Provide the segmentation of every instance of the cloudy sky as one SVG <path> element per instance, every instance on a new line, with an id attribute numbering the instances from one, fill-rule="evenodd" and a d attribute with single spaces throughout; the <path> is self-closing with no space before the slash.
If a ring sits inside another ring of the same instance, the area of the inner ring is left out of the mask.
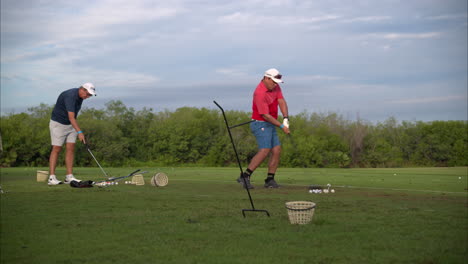
<path id="1" fill-rule="evenodd" d="M 252 93 L 266 69 L 274 67 L 281 71 L 285 82 L 282 87 L 292 115 L 305 111 L 321 113 L 335 112 L 354 121 L 358 115 L 361 119 L 378 122 L 394 116 L 398 121 L 467 120 L 467 0 L 461 0 L 244 0 L 173 0 L 169 1 L 141 0 L 94 0 L 90 1 L 46 0 L 1 0 L 1 113 L 17 113 L 42 103 L 53 105 L 61 91 L 89 82 L 95 83 L 98 96 L 85 101 L 83 106 L 101 108 L 111 100 L 122 100 L 126 106 L 137 108 L 148 107 L 158 111 L 186 106 L 216 108 L 212 101 L 216 100 L 227 109 L 250 111 Z"/>

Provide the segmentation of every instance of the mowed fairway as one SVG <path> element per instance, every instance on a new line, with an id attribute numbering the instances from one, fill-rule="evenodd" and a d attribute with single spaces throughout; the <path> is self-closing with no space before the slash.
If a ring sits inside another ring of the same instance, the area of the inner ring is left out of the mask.
<path id="1" fill-rule="evenodd" d="M 247 212 L 247 217 L 243 218 L 241 210 L 251 208 L 247 194 L 235 181 L 239 173 L 239 168 L 140 168 L 151 172 L 145 175 L 146 186 L 121 185 L 104 188 L 75 189 L 65 185 L 49 187 L 46 183 L 36 183 L 36 170 L 46 168 L 2 168 L 0 181 L 5 193 L 1 194 L 1 263 L 243 263 L 465 263 L 468 259 L 468 229 L 467 168 L 355 169 L 278 169 L 277 180 L 283 187 L 275 190 L 262 188 L 266 169 L 258 169 L 253 176 L 253 185 L 257 188 L 251 191 L 256 208 L 269 210 L 271 218 L 262 213 Z M 285 202 L 303 200 L 315 202 L 317 206 L 312 223 L 299 226 L 289 224 Z M 76 177 L 85 180 L 98 180 L 102 174 L 98 168 L 75 168 Z M 306 186 L 328 183 L 337 191 L 333 194 L 309 194 Z M 167 187 L 153 187 L 149 183 L 152 174 L 163 171 L 170 177 Z M 111 176 L 122 176 L 132 172 L 135 168 L 106 169 Z"/>

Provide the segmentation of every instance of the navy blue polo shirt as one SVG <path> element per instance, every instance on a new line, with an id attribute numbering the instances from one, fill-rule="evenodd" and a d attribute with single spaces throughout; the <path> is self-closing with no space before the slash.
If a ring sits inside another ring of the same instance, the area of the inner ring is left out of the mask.
<path id="1" fill-rule="evenodd" d="M 68 117 L 68 112 L 75 112 L 75 119 L 77 117 L 82 105 L 83 99 L 78 96 L 79 88 L 72 88 L 61 93 L 59 96 L 52 112 L 51 118 L 52 120 L 64 125 L 70 125 L 71 123 Z"/>

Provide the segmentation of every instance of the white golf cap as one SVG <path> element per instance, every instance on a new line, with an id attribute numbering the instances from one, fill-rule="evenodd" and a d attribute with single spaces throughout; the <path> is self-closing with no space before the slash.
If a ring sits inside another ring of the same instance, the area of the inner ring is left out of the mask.
<path id="1" fill-rule="evenodd" d="M 281 80 L 282 76 L 278 70 L 274 68 L 271 69 L 267 70 L 264 75 L 266 77 L 271 78 L 274 82 L 279 83 L 285 83 Z"/>
<path id="2" fill-rule="evenodd" d="M 81 87 L 86 89 L 91 95 L 95 95 L 95 96 L 97 95 L 95 89 L 94 85 L 91 83 L 86 83 L 81 86 Z"/>

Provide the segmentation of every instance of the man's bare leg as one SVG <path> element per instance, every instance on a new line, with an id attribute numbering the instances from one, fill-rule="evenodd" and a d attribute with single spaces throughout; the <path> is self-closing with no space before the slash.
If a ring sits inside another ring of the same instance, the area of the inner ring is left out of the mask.
<path id="1" fill-rule="evenodd" d="M 58 157 L 62 149 L 62 147 L 60 146 L 52 146 L 52 148 L 49 160 L 49 171 L 50 175 L 55 175 L 55 172 L 58 160 Z"/>
<path id="2" fill-rule="evenodd" d="M 249 170 L 254 171 L 266 158 L 270 152 L 271 149 L 267 148 L 261 148 L 263 149 L 259 149 L 259 150 L 255 156 L 252 159 L 248 166 L 248 169 L 251 169 Z"/>
<path id="3" fill-rule="evenodd" d="M 281 150 L 281 146 L 274 146 L 271 151 L 272 155 L 270 157 L 268 168 L 268 173 L 270 173 L 275 174 L 278 166 L 279 165 Z"/>
<path id="4" fill-rule="evenodd" d="M 67 175 L 72 174 L 73 174 L 73 169 L 74 155 L 75 143 L 66 143 L 66 154 L 65 158 L 66 172 Z"/>

